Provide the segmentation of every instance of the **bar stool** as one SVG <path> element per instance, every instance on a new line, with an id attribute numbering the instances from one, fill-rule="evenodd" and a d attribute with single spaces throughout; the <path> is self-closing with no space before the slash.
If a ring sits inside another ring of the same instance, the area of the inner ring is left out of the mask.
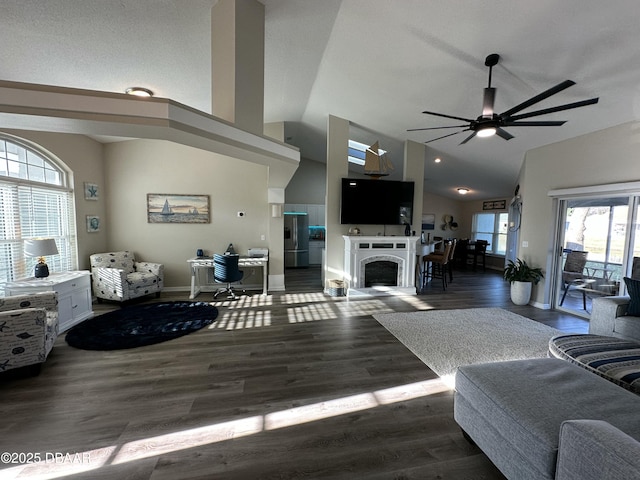
<path id="1" fill-rule="evenodd" d="M 446 290 L 447 282 L 446 276 L 449 261 L 451 256 L 452 246 L 453 242 L 448 242 L 444 248 L 444 252 L 440 253 L 431 253 L 423 257 L 423 269 L 424 273 L 423 280 L 423 289 L 430 279 L 441 278 L 442 282 L 443 290 Z"/>

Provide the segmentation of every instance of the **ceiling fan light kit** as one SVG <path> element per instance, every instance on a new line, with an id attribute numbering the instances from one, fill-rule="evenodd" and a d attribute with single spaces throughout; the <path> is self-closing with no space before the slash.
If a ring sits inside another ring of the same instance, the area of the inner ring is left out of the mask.
<path id="1" fill-rule="evenodd" d="M 473 132 L 459 144 L 464 144 L 476 136 L 484 138 L 497 135 L 505 140 L 509 140 L 515 137 L 502 127 L 562 126 L 567 121 L 546 121 L 542 120 L 532 121 L 521 121 L 524 119 L 581 107 L 598 103 L 599 97 L 581 101 L 524 113 L 516 114 L 574 85 L 573 80 L 566 80 L 551 88 L 523 102 L 500 114 L 494 112 L 496 89 L 491 86 L 492 74 L 492 68 L 499 63 L 500 56 L 494 53 L 487 56 L 485 60 L 485 66 L 489 67 L 488 85 L 484 90 L 482 114 L 475 119 L 461 117 L 429 111 L 423 111 L 424 114 L 468 122 L 462 125 L 451 125 L 436 127 L 410 129 L 407 131 L 420 131 L 444 129 L 463 129 L 456 132 L 444 135 L 425 142 L 428 143 L 455 135 L 467 131 Z"/>
<path id="2" fill-rule="evenodd" d="M 487 127 L 485 128 L 479 129 L 475 134 L 479 137 L 484 138 L 492 136 L 496 134 L 496 128 L 491 127 Z"/>

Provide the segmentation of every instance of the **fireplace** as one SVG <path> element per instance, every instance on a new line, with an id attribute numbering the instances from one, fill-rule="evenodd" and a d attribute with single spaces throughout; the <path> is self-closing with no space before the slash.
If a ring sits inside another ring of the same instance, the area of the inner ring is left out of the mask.
<path id="1" fill-rule="evenodd" d="M 398 286 L 398 263 L 392 260 L 380 260 L 373 258 L 368 263 L 364 263 L 364 277 L 365 287 L 390 286 Z"/>
<path id="2" fill-rule="evenodd" d="M 361 295 L 406 294 L 416 295 L 415 281 L 416 247 L 419 237 L 405 237 L 395 236 L 391 237 L 375 236 L 343 236 L 345 243 L 345 279 L 348 284 L 348 296 Z"/>

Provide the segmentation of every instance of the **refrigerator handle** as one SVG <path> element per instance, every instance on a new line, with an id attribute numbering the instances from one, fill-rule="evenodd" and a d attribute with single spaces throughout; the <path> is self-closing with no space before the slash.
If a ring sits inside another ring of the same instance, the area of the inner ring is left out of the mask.
<path id="1" fill-rule="evenodd" d="M 298 242 L 299 244 L 298 237 L 298 225 L 297 218 L 293 217 L 293 224 L 292 228 L 293 238 L 292 237 L 293 242 L 293 246 L 296 251 L 299 247 Z"/>

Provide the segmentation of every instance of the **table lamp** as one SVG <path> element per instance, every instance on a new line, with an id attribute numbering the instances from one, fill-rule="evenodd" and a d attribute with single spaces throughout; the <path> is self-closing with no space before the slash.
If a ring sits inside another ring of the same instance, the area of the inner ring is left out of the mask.
<path id="1" fill-rule="evenodd" d="M 44 257 L 47 255 L 56 255 L 59 253 L 54 239 L 30 239 L 25 241 L 24 251 L 26 256 L 33 257 L 39 257 L 38 262 L 35 267 L 35 278 L 45 278 L 49 276 L 49 270 Z"/>

